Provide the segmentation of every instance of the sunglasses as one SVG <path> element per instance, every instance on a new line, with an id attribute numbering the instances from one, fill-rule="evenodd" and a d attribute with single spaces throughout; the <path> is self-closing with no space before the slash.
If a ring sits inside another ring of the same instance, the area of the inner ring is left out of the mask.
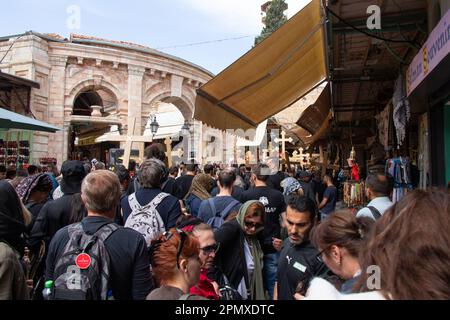
<path id="1" fill-rule="evenodd" d="M 187 234 L 183 231 L 179 229 L 176 229 L 177 232 L 180 236 L 180 241 L 178 245 L 177 252 L 176 260 L 177 264 L 177 268 L 179 269 L 179 261 L 182 251 L 183 247 L 187 237 Z M 168 241 L 173 235 L 171 232 L 167 231 L 163 233 L 164 236 L 166 241 Z"/>
<path id="2" fill-rule="evenodd" d="M 208 246 L 199 249 L 202 250 L 205 255 L 208 255 L 214 252 L 215 253 L 217 253 L 220 247 L 220 243 L 216 243 L 216 244 Z"/>
<path id="3" fill-rule="evenodd" d="M 324 249 L 319 252 L 316 256 L 317 259 L 321 262 L 323 262 L 322 255 L 330 248 L 328 247 Z"/>
<path id="4" fill-rule="evenodd" d="M 249 229 L 253 228 L 258 229 L 262 227 L 263 225 L 260 223 L 256 223 L 248 221 L 244 221 L 245 226 Z"/>

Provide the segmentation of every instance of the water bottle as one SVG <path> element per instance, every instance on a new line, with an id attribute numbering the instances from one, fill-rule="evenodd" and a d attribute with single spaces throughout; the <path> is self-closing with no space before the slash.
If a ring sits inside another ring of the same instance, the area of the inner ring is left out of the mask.
<path id="1" fill-rule="evenodd" d="M 51 280 L 49 280 L 45 282 L 45 284 L 44 289 L 42 294 L 43 294 L 44 301 L 45 300 L 51 300 L 52 294 L 53 281 Z"/>

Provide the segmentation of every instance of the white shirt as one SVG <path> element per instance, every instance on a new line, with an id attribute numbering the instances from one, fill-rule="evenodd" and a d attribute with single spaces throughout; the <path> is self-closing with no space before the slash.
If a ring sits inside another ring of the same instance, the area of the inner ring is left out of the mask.
<path id="1" fill-rule="evenodd" d="M 383 215 L 385 211 L 393 205 L 392 201 L 387 197 L 378 197 L 369 202 L 367 206 L 371 206 L 375 208 L 379 211 L 381 215 Z M 376 220 L 371 211 L 366 207 L 358 211 L 356 217 L 368 217 L 373 219 Z"/>
<path id="2" fill-rule="evenodd" d="M 254 269 L 254 263 L 250 248 L 248 243 L 246 239 L 244 239 L 244 250 L 247 268 L 248 272 L 249 280 L 251 281 L 253 275 Z M 245 277 L 243 277 L 237 289 L 237 290 L 241 295 L 243 299 L 247 299 L 248 297 L 247 293 L 247 289 L 245 281 Z"/>
<path id="3" fill-rule="evenodd" d="M 343 294 L 338 291 L 332 284 L 325 280 L 320 278 L 314 278 L 311 283 L 304 300 L 386 300 L 380 291 L 375 291 L 359 293 L 347 294 Z"/>

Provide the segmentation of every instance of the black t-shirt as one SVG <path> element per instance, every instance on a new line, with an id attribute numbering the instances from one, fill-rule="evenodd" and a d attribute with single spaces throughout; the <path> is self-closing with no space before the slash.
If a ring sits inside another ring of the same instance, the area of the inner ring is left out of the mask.
<path id="1" fill-rule="evenodd" d="M 277 275 L 278 291 L 278 300 L 294 300 L 294 295 L 299 282 L 303 281 L 307 289 L 308 286 L 313 277 L 324 277 L 327 275 L 328 269 L 324 263 L 317 257 L 318 251 L 309 241 L 296 246 L 291 243 L 289 239 L 285 239 L 278 263 Z"/>
<path id="2" fill-rule="evenodd" d="M 149 258 L 147 247 L 144 237 L 139 233 L 129 228 L 120 228 L 112 233 L 105 241 L 105 246 L 110 258 L 110 283 L 114 298 L 117 300 L 144 300 L 148 293 L 154 288 L 151 276 Z M 68 241 L 69 241 L 68 226 L 67 226 L 57 232 L 50 245 L 48 256 L 46 262 L 46 280 L 50 279 L 54 280 L 54 274 L 56 263 L 61 256 Z M 112 221 L 104 217 L 86 217 L 82 221 L 83 230 L 89 234 L 93 234 L 104 225 Z"/>
<path id="3" fill-rule="evenodd" d="M 286 174 L 280 171 L 279 171 L 276 173 L 268 176 L 268 177 L 266 182 L 267 186 L 279 191 L 282 192 L 283 190 L 281 186 L 281 182 L 286 178 Z"/>
<path id="4" fill-rule="evenodd" d="M 263 249 L 265 254 L 277 252 L 276 251 L 272 244 L 272 237 L 279 238 L 281 237 L 281 230 L 280 221 L 281 213 L 286 210 L 286 204 L 282 193 L 267 186 L 260 187 L 251 188 L 242 194 L 242 202 L 244 203 L 250 200 L 256 200 L 261 202 L 265 207 L 266 212 L 264 232 L 264 240 Z"/>
<path id="5" fill-rule="evenodd" d="M 187 195 L 192 184 L 192 179 L 193 181 L 194 176 L 190 175 L 185 175 L 176 179 L 175 182 L 176 187 L 178 190 L 178 199 L 185 199 L 183 198 Z"/>

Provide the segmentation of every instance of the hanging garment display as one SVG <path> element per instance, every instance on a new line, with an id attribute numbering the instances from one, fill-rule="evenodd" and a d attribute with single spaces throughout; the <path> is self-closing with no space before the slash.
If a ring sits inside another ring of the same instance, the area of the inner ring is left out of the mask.
<path id="1" fill-rule="evenodd" d="M 378 130 L 379 140 L 382 145 L 386 150 L 389 146 L 389 127 L 391 112 L 391 102 L 389 102 L 387 106 L 380 113 L 376 118 L 377 118 L 378 126 Z"/>
<path id="2" fill-rule="evenodd" d="M 391 175 L 394 179 L 394 187 L 393 191 L 392 202 L 395 203 L 399 201 L 407 192 L 412 190 L 413 188 L 411 177 L 411 163 L 409 157 L 401 157 L 397 158 L 389 159 L 386 162 L 386 167 L 385 172 Z"/>
<path id="3" fill-rule="evenodd" d="M 404 139 L 406 135 L 406 127 L 409 121 L 410 117 L 410 107 L 409 102 L 406 95 L 406 90 L 404 78 L 401 74 L 395 82 L 393 99 L 392 100 L 394 109 L 393 112 L 393 118 L 396 131 L 398 145 L 402 145 Z"/>
<path id="4" fill-rule="evenodd" d="M 363 207 L 365 204 L 365 187 L 364 182 L 360 182 L 346 181 L 348 182 L 344 182 L 343 193 L 343 199 L 345 204 L 349 207 Z"/>

